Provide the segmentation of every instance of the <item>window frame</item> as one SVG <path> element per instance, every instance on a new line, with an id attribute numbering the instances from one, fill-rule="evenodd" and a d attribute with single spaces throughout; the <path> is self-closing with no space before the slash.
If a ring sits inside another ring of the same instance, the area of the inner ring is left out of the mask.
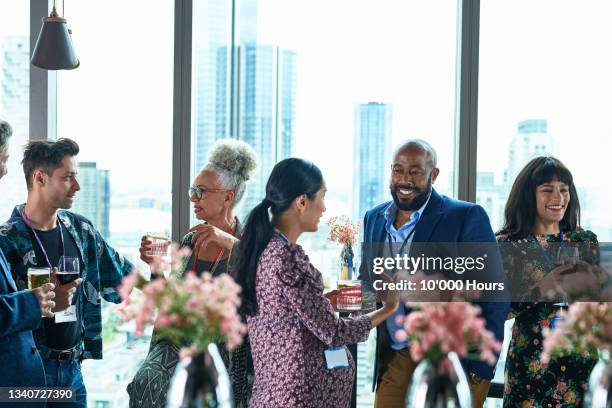
<path id="1" fill-rule="evenodd" d="M 477 141 L 480 10 L 480 0 L 457 0 L 458 19 L 455 103 L 455 130 L 454 191 L 459 199 L 476 202 L 477 160 Z M 189 203 L 184 197 L 184 188 L 190 184 L 192 107 L 192 54 L 193 0 L 175 0 L 174 33 L 173 126 L 172 169 L 172 239 L 177 242 L 189 230 L 190 216 Z M 57 74 L 53 71 L 47 71 L 31 66 L 30 72 L 29 107 L 29 127 L 30 140 L 57 139 Z M 231 105 L 229 122 L 232 133 L 239 124 L 237 104 L 238 80 L 236 54 L 236 22 L 238 18 L 239 0 L 230 0 L 232 9 L 232 22 Z M 30 0 L 30 52 L 34 49 L 41 26 L 41 18 L 47 16 L 50 10 L 50 1 Z"/>

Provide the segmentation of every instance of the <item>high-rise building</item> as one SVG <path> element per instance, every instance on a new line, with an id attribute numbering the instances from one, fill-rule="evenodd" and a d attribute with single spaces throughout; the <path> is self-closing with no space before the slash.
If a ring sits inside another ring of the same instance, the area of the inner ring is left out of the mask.
<path id="1" fill-rule="evenodd" d="M 232 53 L 231 8 L 230 3 L 218 0 L 212 0 L 199 5 L 194 14 L 205 16 L 207 23 L 194 24 L 194 30 L 198 31 L 198 37 L 194 36 L 194 88 L 196 93 L 194 99 L 195 139 L 193 161 L 195 174 L 204 165 L 213 143 L 220 139 L 232 137 L 244 141 L 253 147 L 259 158 L 259 165 L 249 183 L 244 202 L 237 215 L 242 218 L 262 199 L 265 193 L 265 184 L 273 166 L 280 160 L 292 155 L 295 138 L 296 53 L 270 44 L 257 43 L 257 0 L 244 0 L 234 3 L 240 29 L 234 34 L 235 47 Z"/>
<path id="2" fill-rule="evenodd" d="M 239 44 L 252 43 L 257 42 L 258 10 L 258 0 L 240 0 L 235 2 L 237 8 L 239 32 L 237 41 Z"/>
<path id="3" fill-rule="evenodd" d="M 237 134 L 238 138 L 252 146 L 258 156 L 259 165 L 250 181 L 243 206 L 238 216 L 243 216 L 265 196 L 265 184 L 274 165 L 279 161 L 292 155 L 295 139 L 296 53 L 270 44 L 247 43 L 239 47 L 239 64 L 240 70 L 239 83 L 238 116 L 239 120 Z"/>
<path id="4" fill-rule="evenodd" d="M 95 162 L 78 162 L 78 178 L 81 189 L 76 195 L 72 210 L 90 220 L 101 234 L 105 240 L 110 240 L 110 185 L 109 170 L 99 170 Z"/>
<path id="5" fill-rule="evenodd" d="M 231 2 L 220 0 L 210 0 L 212 1 L 194 2 L 194 16 L 198 16 L 198 21 L 194 22 L 193 49 L 193 88 L 194 92 L 193 105 L 194 136 L 193 153 L 193 172 L 197 173 L 204 165 L 211 147 L 217 139 L 230 137 L 230 99 L 231 65 L 232 61 L 231 56 L 231 20 L 232 16 Z"/>
<path id="6" fill-rule="evenodd" d="M 388 165 L 391 161 L 392 105 L 378 102 L 370 102 L 365 104 L 358 104 L 355 108 L 355 117 L 353 191 L 353 219 L 358 220 L 362 219 L 367 210 L 384 201 L 388 186 L 385 181 L 388 177 Z"/>
<path id="7" fill-rule="evenodd" d="M 505 174 L 505 186 L 509 190 L 521 169 L 532 159 L 538 156 L 554 154 L 554 138 L 548 131 L 548 124 L 546 119 L 529 119 L 518 123 L 517 133 L 513 138 L 510 145 L 508 168 Z"/>
<path id="8" fill-rule="evenodd" d="M 3 178 L 1 187 L 3 200 L 0 200 L 0 223 L 8 219 L 14 206 L 25 201 L 26 191 L 25 181 L 20 163 L 23 145 L 28 138 L 29 96 L 29 38 L 25 36 L 7 36 L 0 45 L 0 54 L 2 58 L 2 66 L 0 72 L 0 118 L 10 123 L 14 132 L 10 142 L 8 169 L 8 174 Z"/>
<path id="9" fill-rule="evenodd" d="M 487 213 L 494 231 L 501 229 L 504 219 L 504 209 L 506 198 L 503 186 L 495 183 L 495 172 L 477 172 L 477 181 L 478 191 L 476 203 L 482 206 Z"/>

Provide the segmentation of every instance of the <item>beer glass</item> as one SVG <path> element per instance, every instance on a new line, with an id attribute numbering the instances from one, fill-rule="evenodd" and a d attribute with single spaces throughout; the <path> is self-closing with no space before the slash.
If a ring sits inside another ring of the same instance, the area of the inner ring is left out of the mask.
<path id="1" fill-rule="evenodd" d="M 27 273 L 27 277 L 28 289 L 32 290 L 50 282 L 50 268 L 28 268 Z"/>

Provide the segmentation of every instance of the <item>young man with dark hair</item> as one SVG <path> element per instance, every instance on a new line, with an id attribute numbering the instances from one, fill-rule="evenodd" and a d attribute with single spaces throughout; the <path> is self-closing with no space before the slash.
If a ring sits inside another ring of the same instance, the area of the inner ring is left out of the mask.
<path id="1" fill-rule="evenodd" d="M 56 311 L 66 310 L 70 313 L 56 313 L 54 319 L 47 318 L 34 333 L 34 339 L 43 359 L 48 387 L 71 387 L 76 395 L 76 402 L 69 405 L 61 403 L 49 403 L 48 407 L 67 406 L 86 407 L 86 391 L 80 368 L 81 361 L 87 358 L 102 359 L 101 316 L 101 296 L 108 301 L 117 303 L 121 300 L 117 290 L 123 277 L 132 269 L 132 265 L 107 244 L 89 220 L 81 216 L 65 210 L 71 208 L 76 192 L 81 189 L 77 179 L 77 166 L 74 158 L 79 152 L 78 144 L 69 139 L 31 141 L 25 148 L 22 162 L 28 190 L 27 202 L 15 208 L 9 220 L 0 227 L 0 248 L 5 254 L 12 267 L 18 286 L 25 287 L 27 267 L 52 267 L 57 265 L 61 256 L 78 257 L 83 284 L 77 285 L 77 292 L 73 303 L 57 304 Z M 64 285 L 56 281 L 56 296 L 60 299 L 65 291 L 80 283 L 81 279 Z"/>

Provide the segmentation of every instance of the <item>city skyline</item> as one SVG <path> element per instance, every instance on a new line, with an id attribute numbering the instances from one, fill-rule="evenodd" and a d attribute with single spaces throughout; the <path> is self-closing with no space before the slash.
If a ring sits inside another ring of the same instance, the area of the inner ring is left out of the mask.
<path id="1" fill-rule="evenodd" d="M 385 201 L 388 189 L 386 181 L 388 176 L 391 159 L 392 121 L 393 114 L 392 105 L 376 102 L 368 102 L 367 104 L 355 104 L 355 124 L 353 149 L 354 153 L 353 190 L 353 219 L 360 220 L 367 210 Z"/>
<path id="2" fill-rule="evenodd" d="M 13 135 L 9 142 L 9 160 L 7 164 L 7 174 L 2 180 L 2 196 L 13 198 L 10 200 L 1 200 L 0 205 L 0 224 L 8 219 L 15 205 L 25 201 L 26 191 L 26 185 L 20 160 L 23 146 L 27 140 L 29 123 L 28 122 L 29 112 L 28 108 L 29 94 L 29 75 L 27 75 L 29 62 L 29 46 L 28 37 L 17 35 L 0 37 L 0 54 L 2 58 L 0 69 L 0 118 L 8 121 L 13 129 Z"/>
<path id="3" fill-rule="evenodd" d="M 292 155 L 295 135 L 295 88 L 297 79 L 295 74 L 296 54 L 290 50 L 286 50 L 274 45 L 249 42 L 242 44 L 238 47 L 240 70 L 237 139 L 248 143 L 254 150 L 258 158 L 258 165 L 247 186 L 245 198 L 237 215 L 244 219 L 250 209 L 257 205 L 265 196 L 265 188 L 268 176 L 277 162 Z"/>
<path id="4" fill-rule="evenodd" d="M 75 200 L 71 209 L 74 212 L 84 216 L 91 221 L 101 234 L 105 240 L 111 240 L 110 225 L 110 215 L 111 195 L 109 170 L 97 169 L 97 162 L 78 162 L 78 180 L 80 185 L 80 189 L 79 193 L 75 195 Z"/>
<path id="5" fill-rule="evenodd" d="M 393 106 L 392 135 L 388 147 L 392 149 L 404 139 L 417 137 L 429 141 L 439 153 L 440 177 L 434 188 L 450 192 L 454 180 L 457 54 L 457 2 L 378 2 L 268 0 L 240 2 L 237 44 L 263 44 L 296 53 L 293 75 L 295 83 L 295 95 L 272 109 L 294 112 L 284 126 L 291 131 L 266 133 L 291 139 L 291 153 L 313 161 L 323 170 L 328 189 L 326 217 L 346 213 L 361 221 L 363 214 L 354 215 L 356 151 L 363 147 L 355 142 L 355 105 L 376 101 Z M 608 119 L 610 108 L 612 57 L 603 50 L 612 34 L 608 20 L 612 5 L 585 1 L 578 7 L 551 1 L 532 2 L 519 0 L 509 3 L 481 2 L 478 87 L 477 202 L 487 209 L 494 229 L 501 224 L 508 186 L 528 155 L 521 153 L 519 141 L 534 135 L 533 146 L 554 145 L 551 149 L 573 172 L 583 210 L 583 227 L 595 230 L 601 242 L 612 240 L 612 226 L 606 206 L 610 196 L 607 169 L 612 123 Z M 72 137 L 82 146 L 78 160 L 96 162 L 98 169 L 108 170 L 111 189 L 109 224 L 111 244 L 122 253 L 133 253 L 145 231 L 169 229 L 171 224 L 173 76 L 173 2 L 162 2 L 154 7 L 144 0 L 107 4 L 122 8 L 113 18 L 117 27 L 133 27 L 129 36 L 120 30 L 100 36 L 99 12 L 85 2 L 70 3 L 68 16 L 81 66 L 77 70 L 58 73 L 58 136 Z M 198 171 L 213 140 L 231 135 L 229 50 L 232 22 L 228 1 L 194 1 L 192 133 L 192 174 Z M 28 138 L 29 56 L 23 49 L 8 48 L 3 44 L 12 37 L 29 44 L 29 11 L 26 2 L 11 2 L 0 32 L 2 43 L 2 90 L 0 115 L 14 125 L 9 173 L 0 183 L 4 198 L 0 212 L 4 222 L 15 204 L 25 199 L 25 184 L 19 163 L 22 146 Z M 92 398 L 125 400 L 125 385 L 137 364 L 137 351 L 125 350 L 125 338 L 119 333 L 112 342 L 104 342 L 108 352 L 103 362 L 121 372 L 109 372 L 103 381 L 96 367 L 84 373 Z M 333 283 L 339 247 L 326 241 L 324 224 L 318 233 L 300 239 L 315 266 Z M 357 388 L 368 395 L 369 355 L 360 344 Z M 243 211 L 261 198 L 261 184 L 249 190 Z M 387 172 L 380 179 L 384 201 L 389 200 Z M 532 132 L 519 131 L 524 121 L 547 121 L 533 124 Z M 287 155 L 287 150 L 274 149 L 278 158 Z M 110 57 L 122 64 L 107 64 Z M 153 20 L 156 30 L 147 30 Z M 147 347 L 137 347 L 142 356 Z"/>
<path id="6" fill-rule="evenodd" d="M 240 205 L 237 215 L 245 219 L 249 209 L 256 205 L 265 195 L 265 182 L 275 163 L 293 155 L 295 141 L 297 65 L 297 56 L 294 51 L 282 48 L 272 43 L 260 43 L 257 38 L 258 0 L 245 0 L 237 3 L 237 13 L 240 25 L 233 49 L 231 42 L 231 7 L 224 0 L 212 0 L 196 4 L 194 14 L 205 16 L 205 21 L 196 21 L 194 28 L 196 35 L 194 43 L 194 89 L 195 93 L 193 155 L 191 174 L 194 178 L 205 164 L 214 142 L 224 138 L 235 138 L 251 145 L 258 157 L 258 165 L 248 183 L 244 202 Z"/>

